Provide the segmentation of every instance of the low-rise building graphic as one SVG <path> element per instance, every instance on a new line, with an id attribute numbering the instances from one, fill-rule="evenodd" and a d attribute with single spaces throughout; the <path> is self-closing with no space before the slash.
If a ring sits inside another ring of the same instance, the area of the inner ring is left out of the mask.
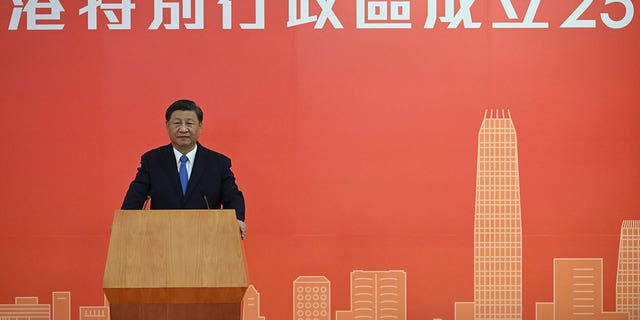
<path id="1" fill-rule="evenodd" d="M 406 320 L 406 272 L 401 270 L 381 271 L 368 271 L 354 270 L 351 274 L 351 310 L 347 311 L 336 311 L 336 320 L 383 320 L 387 319 L 394 320 Z"/>
<path id="2" fill-rule="evenodd" d="M 71 292 L 52 292 L 52 320 L 71 320 Z"/>
<path id="3" fill-rule="evenodd" d="M 247 289 L 243 298 L 242 316 L 242 320 L 265 320 L 265 317 L 260 315 L 260 294 L 252 284 Z"/>
<path id="4" fill-rule="evenodd" d="M 40 304 L 38 297 L 16 297 L 13 304 L 0 304 L 0 320 L 70 320 L 70 292 L 52 292 L 52 304 Z"/>
<path id="5" fill-rule="evenodd" d="M 325 276 L 300 276 L 293 282 L 293 320 L 331 320 L 331 295 L 330 291 L 331 283 Z"/>
<path id="6" fill-rule="evenodd" d="M 536 303 L 536 320 L 582 319 L 599 320 L 625 320 L 629 318 L 626 312 L 603 312 L 602 299 L 603 294 L 602 285 L 602 259 L 586 259 L 564 258 L 556 258 L 554 261 L 554 302 Z"/>
<path id="7" fill-rule="evenodd" d="M 15 304 L 0 304 L 0 319 L 5 320 L 50 320 L 50 304 L 38 304 L 38 297 L 15 297 Z"/>
<path id="8" fill-rule="evenodd" d="M 104 306 L 82 306 L 78 309 L 80 309 L 80 313 L 79 320 L 110 320 L 110 314 L 109 303 L 105 295 L 104 300 Z"/>

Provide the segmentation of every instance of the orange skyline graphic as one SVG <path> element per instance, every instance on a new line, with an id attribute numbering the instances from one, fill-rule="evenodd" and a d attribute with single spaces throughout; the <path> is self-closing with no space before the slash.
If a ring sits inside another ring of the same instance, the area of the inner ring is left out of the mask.
<path id="1" fill-rule="evenodd" d="M 474 302 L 455 302 L 454 318 L 458 320 L 501 319 L 522 320 L 522 234 L 517 138 L 517 134 L 509 111 L 486 111 L 478 136 L 478 144 L 474 230 Z M 553 258 L 553 293 L 552 302 L 535 302 L 535 320 L 593 319 L 622 320 L 640 320 L 640 220 L 624 220 L 621 224 L 616 283 L 616 311 L 603 312 L 603 258 Z M 407 320 L 407 273 L 402 270 L 374 271 L 352 270 L 350 281 L 351 310 L 335 310 L 335 320 Z M 323 275 L 313 276 L 300 276 L 293 281 L 293 320 L 331 320 L 331 281 Z M 52 293 L 52 304 L 40 304 L 38 297 L 16 297 L 13 304 L 0 304 L 0 320 L 71 320 L 71 291 L 57 291 Z M 243 300 L 243 320 L 264 320 L 268 318 L 260 314 L 260 294 L 254 286 L 250 285 Z M 109 304 L 105 297 L 103 306 L 79 307 L 79 320 L 109 320 Z"/>
<path id="2" fill-rule="evenodd" d="M 39 297 L 15 297 L 14 304 L 0 304 L 0 320 L 71 320 L 71 292 L 67 291 L 54 291 L 52 294 L 52 304 L 39 304 Z M 105 305 L 98 307 L 89 307 L 83 306 L 79 307 L 79 320 L 109 320 L 109 309 L 107 300 L 104 298 Z"/>
<path id="3" fill-rule="evenodd" d="M 474 219 L 474 302 L 455 302 L 455 320 L 505 319 L 522 320 L 522 233 L 517 140 L 517 135 L 509 110 L 492 110 L 485 113 L 478 137 L 475 214 Z M 616 305 L 616 312 L 602 312 L 602 259 L 580 259 L 554 258 L 554 303 L 536 303 L 536 320 L 555 319 L 628 319 L 639 320 L 640 298 L 640 222 L 624 220 L 620 237 Z"/>

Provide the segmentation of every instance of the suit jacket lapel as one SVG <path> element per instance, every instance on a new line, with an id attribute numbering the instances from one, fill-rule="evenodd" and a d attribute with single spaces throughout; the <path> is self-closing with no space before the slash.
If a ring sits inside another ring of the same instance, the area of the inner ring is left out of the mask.
<path id="1" fill-rule="evenodd" d="M 184 195 L 183 197 L 180 181 L 175 155 L 173 149 L 173 147 L 170 143 L 166 149 L 167 151 L 163 161 L 163 169 L 169 179 L 170 186 L 172 185 L 180 202 L 184 202 Z"/>

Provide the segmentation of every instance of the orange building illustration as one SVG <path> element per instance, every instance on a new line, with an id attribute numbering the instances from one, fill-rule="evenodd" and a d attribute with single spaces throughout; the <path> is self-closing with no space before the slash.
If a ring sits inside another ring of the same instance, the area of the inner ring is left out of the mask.
<path id="1" fill-rule="evenodd" d="M 616 311 L 621 312 L 627 312 L 629 315 L 629 320 L 640 320 L 640 220 L 624 220 L 621 229 L 616 286 Z"/>
<path id="2" fill-rule="evenodd" d="M 247 289 L 243 299 L 242 316 L 242 320 L 265 320 L 265 316 L 260 316 L 260 294 L 252 284 Z"/>
<path id="3" fill-rule="evenodd" d="M 43 319 L 50 320 L 50 304 L 38 304 L 38 297 L 15 297 L 15 304 L 0 304 L 0 319 L 5 320 L 41 320 Z"/>
<path id="4" fill-rule="evenodd" d="M 406 272 L 401 270 L 381 271 L 366 271 L 354 270 L 351 274 L 351 311 L 336 311 L 336 320 L 358 320 L 362 319 L 379 320 L 389 319 L 398 320 L 406 320 Z"/>
<path id="5" fill-rule="evenodd" d="M 52 304 L 39 304 L 39 300 L 38 297 L 15 297 L 15 304 L 0 304 L 0 320 L 70 320 L 70 292 L 52 292 Z"/>
<path id="6" fill-rule="evenodd" d="M 536 303 L 536 320 L 570 319 L 619 320 L 627 320 L 629 315 L 625 312 L 602 312 L 602 259 L 582 259 L 556 258 L 554 261 L 554 301 L 551 303 Z"/>
<path id="7" fill-rule="evenodd" d="M 300 276 L 293 282 L 293 320 L 331 320 L 331 307 L 330 281 L 323 276 Z"/>
<path id="8" fill-rule="evenodd" d="M 109 303 L 105 295 L 104 300 L 104 306 L 80 306 L 80 320 L 110 320 L 110 314 Z"/>
<path id="9" fill-rule="evenodd" d="M 70 292 L 52 292 L 52 312 L 53 320 L 70 320 L 71 316 L 71 301 Z"/>
<path id="10" fill-rule="evenodd" d="M 492 320 L 499 319 L 522 320 L 522 233 L 517 140 L 516 132 L 509 111 L 499 110 L 485 115 L 478 136 L 478 147 L 474 233 L 474 302 L 456 302 L 455 318 L 460 320 L 467 319 L 483 319 Z"/>

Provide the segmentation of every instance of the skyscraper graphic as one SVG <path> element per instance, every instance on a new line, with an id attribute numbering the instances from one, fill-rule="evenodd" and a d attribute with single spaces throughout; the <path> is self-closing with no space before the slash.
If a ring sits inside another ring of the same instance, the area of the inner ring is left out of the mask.
<path id="1" fill-rule="evenodd" d="M 330 320 L 331 305 L 330 282 L 325 276 L 300 276 L 295 280 L 293 284 L 294 320 Z"/>
<path id="2" fill-rule="evenodd" d="M 252 284 L 247 289 L 243 299 L 242 316 L 242 320 L 265 320 L 265 316 L 260 316 L 260 294 Z"/>
<path id="3" fill-rule="evenodd" d="M 629 320 L 640 320 L 640 220 L 624 220 L 621 228 L 616 287 L 616 311 L 621 312 L 627 312 L 629 315 Z"/>
<path id="4" fill-rule="evenodd" d="M 474 305 L 473 309 L 474 319 L 505 319 L 518 320 L 522 319 L 522 234 L 517 141 L 516 131 L 509 112 L 497 111 L 486 112 L 478 136 L 478 146 L 474 232 Z"/>
<path id="5" fill-rule="evenodd" d="M 381 271 L 366 271 L 354 270 L 351 274 L 351 311 L 336 311 L 336 320 L 383 320 L 387 319 L 394 320 L 406 320 L 406 272 L 401 270 Z"/>
<path id="6" fill-rule="evenodd" d="M 486 112 L 478 136 L 478 145 L 475 214 L 474 225 L 474 300 L 472 309 L 470 303 L 456 303 L 456 319 L 493 320 L 497 319 L 522 320 L 522 237 L 517 138 L 515 129 L 509 111 L 499 110 Z"/>

